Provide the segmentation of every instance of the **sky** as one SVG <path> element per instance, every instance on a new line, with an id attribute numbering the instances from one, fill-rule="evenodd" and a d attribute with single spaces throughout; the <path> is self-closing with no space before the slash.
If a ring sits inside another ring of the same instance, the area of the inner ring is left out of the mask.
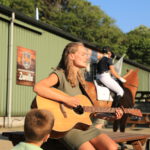
<path id="1" fill-rule="evenodd" d="M 86 0 L 92 3 L 92 5 L 94 5 L 98 6 L 102 10 L 109 16 L 113 19 L 115 20 L 115 24 L 125 33 L 129 32 L 134 29 L 141 25 L 145 25 L 146 27 L 150 28 L 150 0 Z"/>

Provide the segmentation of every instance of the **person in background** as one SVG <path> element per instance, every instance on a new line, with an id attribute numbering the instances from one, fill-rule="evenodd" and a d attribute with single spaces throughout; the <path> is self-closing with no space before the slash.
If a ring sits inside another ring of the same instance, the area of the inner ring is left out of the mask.
<path id="1" fill-rule="evenodd" d="M 87 51 L 83 43 L 77 42 L 72 42 L 68 44 L 67 44 L 62 54 L 62 57 L 57 67 L 49 76 L 35 84 L 34 89 L 34 90 L 38 95 L 46 98 L 51 100 L 51 99 L 56 101 L 62 103 L 70 108 L 78 108 L 76 107 L 80 105 L 80 99 L 77 98 L 76 95 L 83 94 L 85 94 L 82 89 L 86 88 L 86 85 L 83 73 L 83 69 L 86 68 L 88 59 Z M 91 126 L 83 130 L 75 128 L 72 129 L 67 132 L 62 139 L 69 148 L 73 150 L 117 150 L 117 144 L 109 137 L 105 134 L 102 134 L 99 129 L 94 126 Z M 118 111 L 116 111 L 116 117 L 119 118 L 122 116 L 122 112 Z M 61 92 L 57 92 L 53 89 L 55 88 L 67 94 L 62 94 Z"/>
<path id="2" fill-rule="evenodd" d="M 50 111 L 42 109 L 33 109 L 27 113 L 25 118 L 24 129 L 25 138 L 25 142 L 21 142 L 11 149 L 14 150 L 41 150 L 43 149 L 39 147 L 43 144 L 43 143 L 47 141 L 50 135 L 52 128 L 54 124 L 54 119 L 53 115 Z"/>
<path id="3" fill-rule="evenodd" d="M 88 60 L 87 67 L 83 70 L 85 70 L 85 80 L 87 81 L 91 81 L 95 80 L 96 76 L 96 66 L 98 61 L 102 58 L 103 54 L 98 51 L 95 51 L 91 49 L 87 48 Z"/>
<path id="4" fill-rule="evenodd" d="M 113 54 L 110 48 L 110 47 L 106 46 L 108 47 L 104 47 L 101 52 L 103 55 L 103 56 L 100 60 L 97 65 L 97 79 L 99 80 L 107 87 L 111 90 L 115 92 L 116 94 L 116 96 L 113 103 L 113 107 L 119 107 L 120 105 L 120 100 L 123 96 L 124 95 L 124 91 L 122 87 L 119 84 L 113 77 L 113 76 L 117 79 L 121 81 L 123 83 L 127 81 L 123 78 L 124 77 L 119 76 L 117 72 L 115 71 L 114 66 L 112 62 L 112 58 L 111 58 Z"/>

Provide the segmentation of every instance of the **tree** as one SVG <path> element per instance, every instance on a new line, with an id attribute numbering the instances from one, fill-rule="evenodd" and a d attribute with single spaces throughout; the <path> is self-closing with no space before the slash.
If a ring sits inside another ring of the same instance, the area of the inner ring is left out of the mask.
<path id="1" fill-rule="evenodd" d="M 60 14 L 53 19 L 53 24 L 55 21 L 56 26 L 70 33 L 75 36 L 85 40 L 100 47 L 106 46 L 106 45 L 110 46 L 114 48 L 116 52 L 120 52 L 120 48 L 118 48 L 117 44 L 121 42 L 123 39 L 124 34 L 122 32 L 117 26 L 114 25 L 115 21 L 105 14 L 100 8 L 96 6 L 92 6 L 91 3 L 84 0 L 70 0 L 67 4 L 65 8 L 58 12 Z M 50 19 L 46 21 L 48 21 L 49 25 L 50 23 Z M 123 51 L 119 53 L 124 53 L 124 51 Z"/>
<path id="2" fill-rule="evenodd" d="M 97 37 L 98 36 L 99 38 L 99 35 L 101 26 L 104 26 L 103 27 L 110 24 L 114 22 L 111 18 L 104 14 L 104 12 L 100 10 L 97 6 L 92 6 L 91 3 L 88 2 L 84 0 L 71 0 L 67 3 L 64 3 L 68 5 L 66 5 L 58 8 L 58 5 L 56 6 L 51 7 L 46 4 L 41 5 L 46 8 L 40 8 L 41 16 L 41 18 L 43 21 L 56 26 L 72 34 L 73 35 L 88 41 L 92 43 L 96 43 L 95 36 Z M 41 3 L 45 3 L 45 0 L 44 1 Z M 43 10 L 47 10 L 48 11 L 43 11 Z"/>
<path id="3" fill-rule="evenodd" d="M 138 62 L 145 65 L 150 66 L 150 29 L 145 26 L 141 26 L 143 25 L 140 26 L 134 30 L 128 33 L 127 36 L 128 38 L 126 43 L 128 48 L 127 47 L 127 52 L 129 59 L 134 60 L 137 62 Z"/>
<path id="4" fill-rule="evenodd" d="M 34 0 L 0 0 L 0 4 L 7 6 L 16 10 L 19 12 L 20 12 L 28 16 L 33 17 L 34 17 L 35 13 L 34 4 Z"/>

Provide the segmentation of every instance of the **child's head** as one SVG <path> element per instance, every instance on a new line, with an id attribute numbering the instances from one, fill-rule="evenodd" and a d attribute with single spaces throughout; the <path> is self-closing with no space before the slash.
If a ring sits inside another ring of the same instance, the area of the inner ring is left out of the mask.
<path id="1" fill-rule="evenodd" d="M 42 141 L 45 136 L 49 135 L 51 131 L 54 124 L 54 118 L 51 112 L 47 110 L 41 109 L 33 109 L 26 114 L 24 127 L 25 137 L 26 142 L 38 142 Z"/>

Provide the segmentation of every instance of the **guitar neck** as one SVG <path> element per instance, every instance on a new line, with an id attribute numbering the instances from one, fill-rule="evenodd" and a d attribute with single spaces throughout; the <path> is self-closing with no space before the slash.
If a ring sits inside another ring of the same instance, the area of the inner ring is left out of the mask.
<path id="1" fill-rule="evenodd" d="M 84 106 L 83 108 L 85 112 L 98 113 L 115 113 L 117 108 L 108 108 L 104 107 L 106 108 L 96 107 L 88 106 Z M 130 114 L 135 115 L 141 117 L 142 115 L 143 114 L 139 111 L 141 110 L 129 108 L 122 108 L 124 109 L 120 108 L 122 109 L 124 114 Z"/>
<path id="2" fill-rule="evenodd" d="M 98 107 L 84 106 L 83 107 L 85 112 L 98 113 L 115 113 L 116 109 L 117 108 L 107 108 L 103 107 L 105 108 Z"/>

